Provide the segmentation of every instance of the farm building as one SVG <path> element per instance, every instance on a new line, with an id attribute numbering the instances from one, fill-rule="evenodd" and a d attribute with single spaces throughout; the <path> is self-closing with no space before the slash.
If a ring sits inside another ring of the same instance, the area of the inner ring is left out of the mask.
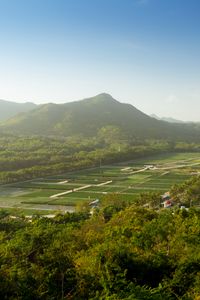
<path id="1" fill-rule="evenodd" d="M 173 206 L 171 205 L 173 205 L 171 200 L 167 200 L 163 202 L 164 208 L 169 208 Z"/>
<path id="2" fill-rule="evenodd" d="M 163 194 L 162 197 L 163 200 L 170 200 L 170 194 L 171 193 L 167 192 Z"/>
<path id="3" fill-rule="evenodd" d="M 98 207 L 99 203 L 99 199 L 97 199 L 93 201 L 88 204 L 93 208 L 94 208 Z"/>

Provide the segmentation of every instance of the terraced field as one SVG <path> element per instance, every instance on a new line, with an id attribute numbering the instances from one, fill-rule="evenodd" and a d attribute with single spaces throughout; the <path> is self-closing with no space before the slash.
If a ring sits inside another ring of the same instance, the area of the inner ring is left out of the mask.
<path id="1" fill-rule="evenodd" d="M 84 170 L 78 172 L 68 173 L 56 176 L 44 178 L 39 178 L 34 180 L 7 185 L 0 186 L 0 207 L 17 207 L 25 209 L 52 210 L 72 210 L 75 205 L 83 201 L 89 202 L 96 199 L 101 199 L 110 193 L 117 193 L 121 198 L 133 201 L 140 192 L 155 191 L 162 193 L 167 192 L 172 185 L 181 183 L 200 172 L 200 153 L 177 153 L 175 154 L 168 154 L 153 156 L 148 158 L 135 160 L 128 162 L 96 168 Z"/>

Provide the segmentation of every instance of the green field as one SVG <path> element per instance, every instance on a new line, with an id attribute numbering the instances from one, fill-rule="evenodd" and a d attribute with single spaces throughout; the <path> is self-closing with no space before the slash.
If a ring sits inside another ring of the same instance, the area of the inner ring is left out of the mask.
<path id="1" fill-rule="evenodd" d="M 200 153 L 177 153 L 175 154 L 164 154 L 117 164 L 73 172 L 51 177 L 36 179 L 24 182 L 0 186 L 0 207 L 6 207 L 45 210 L 66 210 L 68 206 L 75 206 L 83 201 L 89 202 L 95 199 L 101 199 L 110 193 L 117 193 L 122 199 L 126 199 L 133 202 L 136 196 L 142 192 L 156 191 L 162 194 L 170 189 L 172 185 L 181 183 L 188 179 L 200 170 Z"/>

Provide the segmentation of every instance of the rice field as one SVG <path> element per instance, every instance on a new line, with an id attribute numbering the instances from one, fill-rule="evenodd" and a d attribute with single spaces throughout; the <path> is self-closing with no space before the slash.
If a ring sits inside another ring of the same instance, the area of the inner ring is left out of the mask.
<path id="1" fill-rule="evenodd" d="M 50 210 L 65 210 L 68 206 L 73 207 L 84 201 L 88 202 L 98 199 L 103 199 L 107 194 L 116 193 L 123 199 L 130 201 L 134 201 L 137 196 L 142 192 L 155 191 L 162 194 L 169 190 L 172 185 L 176 184 L 180 184 L 192 176 L 200 171 L 200 153 L 178 153 L 172 154 L 155 155 L 151 157 L 139 159 L 118 164 L 103 166 L 96 168 L 78 171 L 50 177 L 36 179 L 29 181 L 0 186 L 0 207 L 5 207 Z"/>

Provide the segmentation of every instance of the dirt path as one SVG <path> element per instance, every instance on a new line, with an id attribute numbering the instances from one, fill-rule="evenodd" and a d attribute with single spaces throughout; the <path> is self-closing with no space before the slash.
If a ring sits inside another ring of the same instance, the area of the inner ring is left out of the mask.
<path id="1" fill-rule="evenodd" d="M 69 190 L 61 193 L 55 194 L 49 197 L 52 199 L 55 198 L 68 194 L 72 193 L 76 191 L 78 191 L 91 187 L 91 185 L 84 185 L 86 186 L 81 186 L 81 187 Z"/>
<path id="2" fill-rule="evenodd" d="M 143 172 L 149 169 L 150 168 L 146 167 L 145 168 L 135 171 L 129 173 L 128 175 L 130 175 L 138 173 Z"/>
<path id="3" fill-rule="evenodd" d="M 113 182 L 112 181 L 111 179 L 110 181 L 104 182 L 97 185 L 95 186 L 102 186 L 106 185 Z"/>

